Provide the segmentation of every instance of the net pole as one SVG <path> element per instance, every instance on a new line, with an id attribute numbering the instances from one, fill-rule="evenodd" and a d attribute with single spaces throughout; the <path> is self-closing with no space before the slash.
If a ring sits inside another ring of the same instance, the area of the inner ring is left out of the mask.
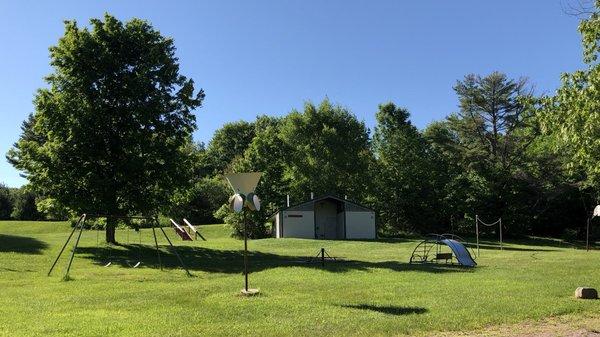
<path id="1" fill-rule="evenodd" d="M 499 228 L 500 242 L 500 247 L 502 251 L 503 249 L 503 232 L 502 223 L 502 219 L 500 218 L 499 222 L 500 230 Z"/>
<path id="2" fill-rule="evenodd" d="M 589 251 L 589 231 L 590 223 L 590 219 L 588 216 L 587 220 L 586 231 L 586 251 Z"/>
<path id="3" fill-rule="evenodd" d="M 480 256 L 479 243 L 479 239 L 478 222 L 478 216 L 477 214 L 475 219 L 476 231 L 476 236 L 477 250 L 477 254 L 478 258 Z"/>

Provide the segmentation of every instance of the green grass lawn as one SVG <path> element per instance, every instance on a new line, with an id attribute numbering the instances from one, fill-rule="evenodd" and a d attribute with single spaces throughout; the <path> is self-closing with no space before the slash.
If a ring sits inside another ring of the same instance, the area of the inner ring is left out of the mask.
<path id="1" fill-rule="evenodd" d="M 201 231 L 208 241 L 181 242 L 171 229 L 165 229 L 193 274 L 190 278 L 178 266 L 177 259 L 166 247 L 166 239 L 158 237 L 165 270 L 159 270 L 150 230 L 142 230 L 143 246 L 139 249 L 137 233 L 130 232 L 127 246 L 127 230 L 118 230 L 117 239 L 126 245 L 110 251 L 112 267 L 101 267 L 110 257 L 103 244 L 96 245 L 96 232 L 85 230 L 71 270 L 72 281 L 61 281 L 70 252 L 69 248 L 50 278 L 45 275 L 71 229 L 66 223 L 36 222 L 0 222 L 0 336 L 86 336 L 307 335 L 317 336 L 430 334 L 436 331 L 471 330 L 493 325 L 566 314 L 600 315 L 600 302 L 575 300 L 573 294 L 575 287 L 585 285 L 600 288 L 600 253 L 557 246 L 550 241 L 539 240 L 528 244 L 507 243 L 502 252 L 489 245 L 482 249 L 477 268 L 469 269 L 440 265 L 409 265 L 408 260 L 417 240 L 388 240 L 376 242 L 281 239 L 254 240 L 249 243 L 251 268 L 250 285 L 261 290 L 260 296 L 248 298 L 238 295 L 243 285 L 241 250 L 244 242 L 228 237 L 227 228 L 221 225 L 202 226 Z M 324 246 L 330 254 L 345 260 L 327 264 L 325 268 L 304 261 L 315 254 Z M 142 262 L 140 269 L 129 268 L 127 263 L 136 262 L 140 255 Z"/>

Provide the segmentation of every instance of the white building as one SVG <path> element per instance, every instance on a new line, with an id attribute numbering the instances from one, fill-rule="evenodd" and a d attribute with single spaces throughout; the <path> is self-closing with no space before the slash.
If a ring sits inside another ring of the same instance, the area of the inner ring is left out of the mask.
<path id="1" fill-rule="evenodd" d="M 276 238 L 289 238 L 324 239 L 376 239 L 376 231 L 375 214 L 373 210 L 357 203 L 331 195 L 327 195 L 310 200 L 282 209 L 274 215 L 274 233 Z"/>

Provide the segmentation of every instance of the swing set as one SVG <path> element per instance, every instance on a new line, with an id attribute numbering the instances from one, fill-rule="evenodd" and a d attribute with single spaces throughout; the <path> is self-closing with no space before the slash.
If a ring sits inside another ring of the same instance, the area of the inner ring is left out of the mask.
<path id="1" fill-rule="evenodd" d="M 192 276 L 169 238 L 164 230 L 160 225 L 157 217 L 131 216 L 116 216 L 97 214 L 82 214 L 79 218 L 47 274 L 47 276 L 50 276 L 67 246 L 73 237 L 76 231 L 79 231 L 72 249 L 63 279 L 68 279 L 71 266 L 82 235 L 86 220 L 94 218 L 113 218 L 123 220 L 129 223 L 133 220 L 141 220 L 145 221 L 151 225 L 157 257 L 160 269 L 163 270 L 163 266 L 156 232 L 156 227 L 162 232 L 172 250 L 176 256 L 182 269 L 186 272 L 187 276 Z M 138 268 L 141 264 L 142 245 L 141 236 L 141 231 L 138 226 L 133 229 L 138 232 L 138 242 L 139 240 L 137 261 L 129 260 L 125 262 L 132 268 Z M 102 266 L 107 267 L 112 266 L 112 249 L 108 249 L 109 254 Z M 99 245 L 99 236 L 100 228 L 96 226 L 96 244 Z M 128 226 L 127 241 L 129 244 L 129 230 L 130 226 Z"/>

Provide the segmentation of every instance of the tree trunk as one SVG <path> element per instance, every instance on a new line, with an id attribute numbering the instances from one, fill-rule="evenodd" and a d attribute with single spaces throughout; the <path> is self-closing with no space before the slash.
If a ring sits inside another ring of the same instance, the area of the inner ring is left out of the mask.
<path id="1" fill-rule="evenodd" d="M 112 218 L 108 218 L 107 220 L 106 229 L 106 242 L 108 243 L 115 244 L 117 243 L 115 238 L 116 226 L 116 219 Z"/>

